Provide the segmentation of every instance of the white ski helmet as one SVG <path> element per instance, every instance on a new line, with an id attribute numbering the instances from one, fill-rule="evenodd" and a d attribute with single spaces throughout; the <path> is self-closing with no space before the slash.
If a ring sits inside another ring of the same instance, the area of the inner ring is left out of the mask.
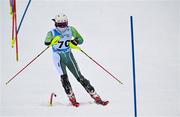
<path id="1" fill-rule="evenodd" d="M 60 28 L 64 28 L 68 26 L 68 19 L 66 15 L 64 14 L 58 14 L 60 15 L 56 15 L 54 19 L 51 19 L 55 22 L 55 26 Z"/>

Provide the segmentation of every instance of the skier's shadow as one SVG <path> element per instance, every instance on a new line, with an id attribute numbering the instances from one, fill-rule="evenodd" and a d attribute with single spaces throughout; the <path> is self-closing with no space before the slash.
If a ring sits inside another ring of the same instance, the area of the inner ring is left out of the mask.
<path id="1" fill-rule="evenodd" d="M 54 102 L 54 104 L 52 105 L 57 106 L 73 106 L 71 105 L 73 104 L 69 103 L 64 104 L 66 103 Z M 80 104 L 80 106 L 85 106 L 93 104 L 96 104 L 92 101 L 88 101 L 90 102 L 79 102 Z"/>
<path id="2" fill-rule="evenodd" d="M 68 103 L 63 103 L 55 101 L 55 103 L 54 101 L 52 105 L 51 105 L 48 103 L 43 103 L 39 104 L 42 106 L 46 106 L 47 108 L 47 106 L 52 107 L 63 106 L 67 106 L 65 107 L 70 106 L 72 106 L 72 104 Z M 87 101 L 89 102 L 79 102 L 80 104 L 80 106 L 86 106 L 91 105 L 96 103 L 92 101 Z"/>

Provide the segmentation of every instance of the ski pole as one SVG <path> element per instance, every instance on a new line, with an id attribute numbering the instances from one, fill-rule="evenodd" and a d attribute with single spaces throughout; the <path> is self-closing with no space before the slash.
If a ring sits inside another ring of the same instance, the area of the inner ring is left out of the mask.
<path id="1" fill-rule="evenodd" d="M 71 43 L 69 43 L 69 45 L 71 48 L 79 50 L 84 54 L 95 63 L 97 64 L 95 65 L 98 65 L 100 67 L 113 78 L 121 84 L 123 84 L 121 81 L 110 72 L 106 69 L 104 67 L 91 57 L 84 51 L 78 46 L 74 45 Z"/>
<path id="2" fill-rule="evenodd" d="M 33 59 L 24 67 L 20 70 L 10 79 L 6 82 L 6 85 L 11 82 L 15 77 L 16 79 L 17 74 L 18 75 L 26 68 L 34 61 L 42 54 L 51 46 L 49 46 L 47 47 L 42 51 Z"/>
<path id="3" fill-rule="evenodd" d="M 86 53 L 81 49 L 79 50 L 84 54 L 95 63 L 97 64 L 95 65 L 98 65 L 100 67 L 105 71 L 117 81 L 121 84 L 124 84 L 119 80 L 117 79 L 119 78 L 117 78 L 111 73 L 107 70 L 95 60 Z"/>

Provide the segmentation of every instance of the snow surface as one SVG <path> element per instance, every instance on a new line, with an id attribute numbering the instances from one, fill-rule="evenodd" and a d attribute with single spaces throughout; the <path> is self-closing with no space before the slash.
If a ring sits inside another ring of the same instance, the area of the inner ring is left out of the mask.
<path id="1" fill-rule="evenodd" d="M 134 2 L 112 1 L 80 1 L 70 0 L 66 1 L 62 0 L 32 0 L 24 21 L 18 35 L 19 39 L 19 50 L 20 60 L 16 63 L 15 56 L 15 48 L 11 49 L 11 18 L 9 14 L 9 5 L 8 0 L 0 0 L 0 36 L 1 40 L 0 47 L 0 87 L 0 116 L 3 117 L 13 116 L 17 117 L 26 116 L 32 117 L 36 116 L 49 117 L 55 116 L 66 117 L 77 117 L 81 116 L 98 117 L 134 117 L 134 111 L 132 71 L 131 52 L 130 27 L 130 15 L 134 16 L 135 47 L 136 61 L 137 99 L 138 115 L 141 117 L 180 117 L 180 83 L 179 85 L 180 62 L 179 49 L 180 51 L 179 32 L 179 21 L 180 11 L 179 13 L 180 3 L 177 1 L 171 1 L 148 2 L 138 1 Z M 53 64 L 51 50 L 48 50 L 11 82 L 7 85 L 4 84 L 9 79 L 46 47 L 44 44 L 44 39 L 48 31 L 52 29 L 54 25 L 51 19 L 60 12 L 64 12 L 69 17 L 69 24 L 75 27 L 81 33 L 85 40 L 82 49 L 120 79 L 125 84 L 121 85 L 84 55 L 80 51 L 72 50 L 83 75 L 90 80 L 98 93 L 104 99 L 110 101 L 109 105 L 104 107 L 99 105 L 96 105 L 80 84 L 76 80 L 71 73 L 68 74 L 74 91 L 78 100 L 81 104 L 79 108 L 75 108 L 71 106 L 67 98 L 61 85 L 60 79 Z M 17 14 L 19 23 L 28 0 L 17 0 Z M 47 106 L 51 92 L 55 92 L 58 96 L 54 99 L 52 107 Z"/>

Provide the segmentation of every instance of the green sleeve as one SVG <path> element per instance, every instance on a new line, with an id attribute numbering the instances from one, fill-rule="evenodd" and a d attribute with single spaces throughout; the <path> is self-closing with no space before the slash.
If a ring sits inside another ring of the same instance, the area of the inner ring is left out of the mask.
<path id="1" fill-rule="evenodd" d="M 44 45 L 50 45 L 53 38 L 53 35 L 51 31 L 49 32 L 48 32 L 44 43 L 46 44 Z"/>
<path id="2" fill-rule="evenodd" d="M 71 26 L 72 34 L 76 41 L 77 39 L 78 43 L 78 44 L 82 44 L 83 42 L 83 38 L 82 37 L 75 28 Z"/>

